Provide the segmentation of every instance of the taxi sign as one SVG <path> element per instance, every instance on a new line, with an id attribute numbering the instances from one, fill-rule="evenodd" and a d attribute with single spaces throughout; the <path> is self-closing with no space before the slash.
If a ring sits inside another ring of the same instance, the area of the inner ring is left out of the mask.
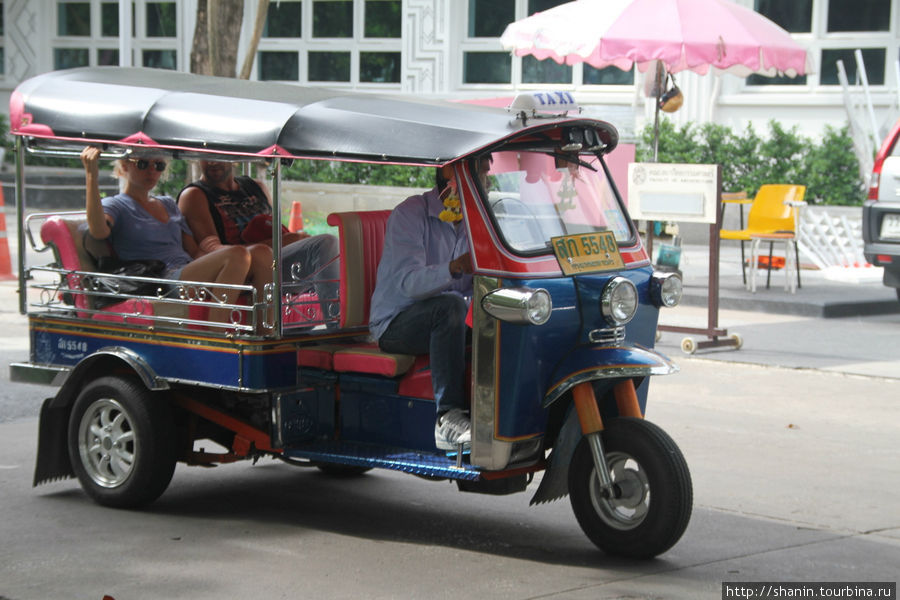
<path id="1" fill-rule="evenodd" d="M 564 236 L 551 238 L 551 245 L 562 270 L 565 275 L 575 275 L 600 272 L 625 268 L 618 247 L 614 233 L 610 231 L 589 233 Z"/>
<path id="2" fill-rule="evenodd" d="M 548 91 L 544 92 L 522 92 L 516 95 L 513 100 L 507 108 L 510 112 L 517 111 L 520 115 L 524 114 L 533 117 L 537 117 L 539 113 L 552 113 L 556 115 L 562 115 L 570 112 L 580 112 L 580 107 L 571 93 L 567 91 Z"/>

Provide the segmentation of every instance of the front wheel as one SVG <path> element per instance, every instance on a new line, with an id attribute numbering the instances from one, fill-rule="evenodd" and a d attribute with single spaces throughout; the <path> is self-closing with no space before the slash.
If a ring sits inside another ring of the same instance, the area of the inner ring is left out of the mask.
<path id="1" fill-rule="evenodd" d="M 76 399 L 69 422 L 68 433 L 69 452 L 73 468 L 85 492 L 98 504 L 119 508 L 132 508 L 152 502 L 163 493 L 173 476 L 176 460 L 175 428 L 171 408 L 166 397 L 153 393 L 134 379 L 116 376 L 100 377 L 84 387 Z"/>
<path id="2" fill-rule="evenodd" d="M 683 456 L 675 443 L 662 429 L 644 420 L 629 418 L 610 419 L 602 433 L 605 457 L 614 486 L 614 497 L 608 499 L 602 492 L 588 441 L 584 437 L 576 449 L 569 470 L 569 490 L 572 507 L 580 526 L 593 543 L 608 554 L 634 558 L 651 558 L 668 550 L 680 539 L 688 524 L 692 508 L 692 487 L 690 474 Z"/>

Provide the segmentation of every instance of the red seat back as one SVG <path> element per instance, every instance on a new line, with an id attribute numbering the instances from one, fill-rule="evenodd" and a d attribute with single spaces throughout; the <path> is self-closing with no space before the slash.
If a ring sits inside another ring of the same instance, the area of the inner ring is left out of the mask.
<path id="1" fill-rule="evenodd" d="M 371 298 L 375 287 L 377 270 L 383 248 L 386 228 L 390 210 L 331 213 L 327 219 L 328 224 L 339 228 L 340 246 L 340 328 L 368 326 Z"/>
<path id="2" fill-rule="evenodd" d="M 87 226 L 83 219 L 73 220 L 53 215 L 42 224 L 40 231 L 42 241 L 47 245 L 53 248 L 61 268 L 71 271 L 96 271 L 96 267 L 80 242 L 84 234 L 83 228 Z M 72 294 L 74 305 L 80 309 L 91 308 L 88 296 L 80 293 Z M 79 275 L 73 273 L 66 276 L 66 283 L 70 289 L 81 289 L 81 280 Z"/>

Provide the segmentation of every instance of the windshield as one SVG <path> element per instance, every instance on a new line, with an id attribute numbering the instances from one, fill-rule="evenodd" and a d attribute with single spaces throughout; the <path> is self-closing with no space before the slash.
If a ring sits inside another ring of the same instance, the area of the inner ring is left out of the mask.
<path id="1" fill-rule="evenodd" d="M 618 201 L 599 159 L 592 157 L 579 157 L 583 164 L 569 162 L 559 157 L 540 152 L 522 152 L 507 151 L 492 153 L 487 177 L 482 179 L 488 198 L 487 206 L 507 246 L 516 253 L 533 254 L 550 251 L 550 239 L 559 236 L 605 231 L 612 231 L 618 244 L 630 240 L 632 236 L 627 219 Z M 482 158 L 481 164 L 485 168 L 488 163 Z"/>

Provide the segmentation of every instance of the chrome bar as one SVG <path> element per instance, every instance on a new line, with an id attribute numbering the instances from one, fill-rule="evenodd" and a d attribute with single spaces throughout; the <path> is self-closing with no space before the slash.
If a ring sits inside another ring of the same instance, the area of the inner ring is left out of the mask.
<path id="1" fill-rule="evenodd" d="M 613 484 L 608 466 L 606 462 L 600 431 L 595 431 L 586 435 L 600 482 L 601 490 L 603 490 L 605 497 L 610 498 L 614 498 L 615 496 Z"/>
<path id="2" fill-rule="evenodd" d="M 20 135 L 16 140 L 15 150 L 16 154 L 15 199 L 16 208 L 17 230 L 18 265 L 19 309 L 20 314 L 26 314 L 27 296 L 25 285 L 25 264 L 26 260 L 25 249 L 25 238 L 22 234 L 23 222 L 23 216 L 25 212 L 24 165 L 24 142 Z"/>

